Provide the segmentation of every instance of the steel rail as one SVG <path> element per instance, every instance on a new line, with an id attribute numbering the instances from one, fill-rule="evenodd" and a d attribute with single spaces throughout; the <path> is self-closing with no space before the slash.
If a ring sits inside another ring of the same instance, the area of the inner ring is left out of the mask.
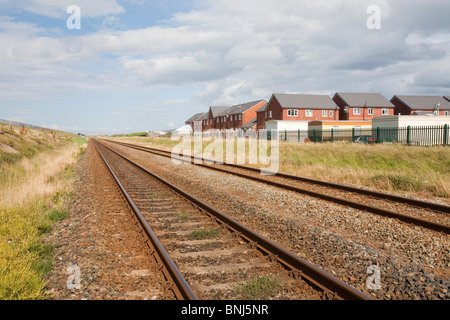
<path id="1" fill-rule="evenodd" d="M 196 165 L 213 170 L 230 174 L 287 190 L 296 192 L 354 208 L 360 210 L 371 212 L 371 213 L 396 219 L 432 230 L 445 233 L 450 235 L 450 226 L 438 223 L 389 210 L 376 207 L 341 198 L 318 192 L 265 179 L 240 173 L 234 172 L 204 164 L 199 163 L 194 165 Z M 159 155 L 165 157 L 172 158 L 172 155 L 158 153 L 162 151 L 161 150 L 113 141 L 106 140 L 123 146 Z M 242 169 L 255 171 L 259 171 L 258 169 L 232 164 L 228 164 L 228 165 Z M 353 191 L 357 192 L 361 190 L 355 188 L 347 187 L 351 189 L 346 191 Z M 189 162 L 188 160 L 181 158 L 175 158 L 178 160 Z M 384 193 L 376 192 L 380 197 L 385 195 Z M 199 158 L 191 157 L 190 163 L 193 163 L 193 158 L 199 160 Z M 372 191 L 366 191 L 366 195 L 374 195 L 367 193 Z M 448 207 L 446 213 L 450 212 L 450 207 Z M 168 151 L 164 151 L 161 153 L 169 153 Z M 438 205 L 442 208 L 446 207 L 442 205 Z M 288 176 L 288 178 L 296 176 Z M 399 197 L 402 199 L 410 199 Z M 334 185 L 339 186 L 341 185 L 331 184 Z M 299 177 L 295 178 L 304 179 Z"/>
<path id="2" fill-rule="evenodd" d="M 152 244 L 148 246 L 153 250 L 152 255 L 155 259 L 168 282 L 175 285 L 171 288 L 177 298 L 181 300 L 197 300 L 197 298 L 178 269 L 173 261 L 170 257 L 165 249 L 158 239 L 156 235 L 146 221 L 142 214 L 136 206 L 120 181 L 98 147 L 95 145 L 96 149 L 106 165 L 118 186 L 135 215 L 148 240 Z"/>
<path id="3" fill-rule="evenodd" d="M 343 300 L 372 300 L 370 297 L 314 265 L 308 261 L 298 256 L 258 233 L 194 196 L 190 194 L 154 173 L 134 162 L 125 156 L 105 145 L 103 146 L 129 162 L 146 173 L 164 184 L 181 196 L 205 211 L 211 217 L 218 222 L 224 225 L 237 236 L 239 236 L 250 245 L 256 248 L 265 254 L 272 260 L 277 261 L 291 271 L 293 278 L 298 277 L 322 289 L 327 297 Z"/>
<path id="4" fill-rule="evenodd" d="M 389 194 L 373 190 L 368 190 L 350 186 L 304 177 L 282 173 L 276 173 L 265 171 L 275 176 L 324 186 L 362 194 L 379 198 L 403 203 L 436 211 L 447 214 L 450 214 L 450 206 L 444 204 L 434 203 L 427 201 L 419 200 L 392 194 Z M 143 151 L 148 150 L 172 155 L 170 151 L 163 150 L 155 148 L 147 147 L 111 140 L 104 139 L 106 141 L 141 150 Z M 245 170 L 256 172 L 261 172 L 262 169 L 230 163 L 224 163 L 223 165 Z M 197 157 L 191 155 L 191 164 L 195 160 L 214 162 L 214 160 L 210 160 Z M 184 161 L 184 159 L 179 159 Z"/>

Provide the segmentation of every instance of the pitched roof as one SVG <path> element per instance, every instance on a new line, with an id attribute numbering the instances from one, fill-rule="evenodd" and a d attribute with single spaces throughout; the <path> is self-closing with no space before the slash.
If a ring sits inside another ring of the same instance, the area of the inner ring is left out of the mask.
<path id="1" fill-rule="evenodd" d="M 267 110 L 268 104 L 267 102 L 266 104 L 256 111 L 258 113 L 259 112 L 263 112 Z"/>
<path id="2" fill-rule="evenodd" d="M 204 113 L 195 120 L 195 121 L 199 121 L 208 119 L 209 112 L 206 112 Z"/>
<path id="3" fill-rule="evenodd" d="M 227 109 L 229 108 L 227 107 L 222 107 L 212 106 L 211 105 L 210 110 L 212 114 L 213 118 L 215 118 L 221 113 Z"/>
<path id="4" fill-rule="evenodd" d="M 396 98 L 402 102 L 412 110 L 435 110 L 438 102 L 440 105 L 439 110 L 450 110 L 450 102 L 442 97 L 438 96 L 429 96 L 407 95 L 395 95 L 391 100 L 391 102 Z"/>
<path id="5" fill-rule="evenodd" d="M 255 118 L 245 124 L 241 126 L 241 128 L 246 129 L 251 128 L 257 124 L 257 118 Z"/>
<path id="6" fill-rule="evenodd" d="M 184 122 L 187 123 L 192 122 L 198 120 L 198 118 L 204 114 L 202 113 L 198 113 L 196 114 Z"/>
<path id="7" fill-rule="evenodd" d="M 228 115 L 240 114 L 248 110 L 258 104 L 262 102 L 266 102 L 263 100 L 257 100 L 255 101 L 249 102 L 232 106 L 223 111 L 219 114 L 218 113 L 218 117 L 220 117 Z M 266 103 L 265 105 L 262 107 L 265 107 Z"/>
<path id="8" fill-rule="evenodd" d="M 262 102 L 266 102 L 263 100 L 258 100 L 256 101 L 249 102 L 242 104 L 241 104 L 234 106 L 233 110 L 230 110 L 230 115 L 233 114 L 240 114 L 250 109 L 256 105 Z"/>
<path id="9" fill-rule="evenodd" d="M 335 110 L 339 109 L 335 102 L 327 95 L 322 95 L 300 94 L 278 94 L 278 93 L 271 96 L 276 98 L 280 104 L 283 109 L 330 109 Z"/>
<path id="10" fill-rule="evenodd" d="M 223 111 L 219 114 L 218 113 L 218 117 L 226 116 L 230 114 L 236 109 L 240 107 L 238 106 L 231 106 L 233 107 L 228 107 L 227 109 Z"/>
<path id="11" fill-rule="evenodd" d="M 336 94 L 345 102 L 347 106 L 354 107 L 360 107 L 364 106 L 371 107 L 379 107 L 394 108 L 395 106 L 379 93 L 345 93 L 337 92 Z"/>

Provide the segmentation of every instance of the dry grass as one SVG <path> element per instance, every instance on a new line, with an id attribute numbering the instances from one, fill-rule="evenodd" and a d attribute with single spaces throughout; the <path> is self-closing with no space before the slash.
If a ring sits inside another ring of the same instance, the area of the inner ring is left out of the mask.
<path id="1" fill-rule="evenodd" d="M 279 152 L 280 156 L 279 171 L 296 175 L 328 181 L 355 185 L 427 198 L 434 198 L 449 202 L 450 196 L 450 148 L 441 146 L 426 147 L 422 146 L 409 146 L 393 144 L 364 145 L 346 142 L 300 144 L 291 142 L 280 142 Z M 117 139 L 146 146 L 150 146 L 170 151 L 180 142 L 166 138 L 155 138 L 130 137 Z M 204 149 L 209 141 L 203 144 Z M 265 167 L 260 164 L 255 167 Z"/>
<path id="2" fill-rule="evenodd" d="M 71 183 L 70 174 L 81 150 L 80 145 L 81 141 L 76 137 L 68 134 L 49 135 L 44 133 L 28 132 L 23 131 L 4 139 L 12 139 L 14 149 L 19 150 L 12 158 L 10 154 L 0 153 L 1 158 L 0 167 L 0 300 L 39 299 L 46 299 L 43 278 L 44 274 L 51 268 L 52 253 L 55 246 L 44 244 L 41 240 L 42 235 L 50 231 L 54 222 L 66 216 L 66 202 L 71 196 Z"/>

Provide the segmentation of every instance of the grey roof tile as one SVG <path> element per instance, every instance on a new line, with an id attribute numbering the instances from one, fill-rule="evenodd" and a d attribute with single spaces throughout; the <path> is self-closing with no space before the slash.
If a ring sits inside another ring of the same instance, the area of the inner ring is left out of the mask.
<path id="1" fill-rule="evenodd" d="M 342 98 L 347 105 L 351 107 L 361 107 L 365 106 L 370 107 L 380 107 L 393 108 L 395 107 L 392 103 L 379 93 L 343 93 L 339 92 L 335 94 Z"/>
<path id="2" fill-rule="evenodd" d="M 281 94 L 277 93 L 273 95 L 278 101 L 283 109 L 330 109 L 335 110 L 339 109 L 335 102 L 327 95 L 298 94 Z"/>
<path id="3" fill-rule="evenodd" d="M 401 101 L 406 105 L 413 110 L 435 110 L 437 103 L 441 104 L 440 105 L 440 110 L 450 110 L 450 102 L 442 97 L 440 96 L 433 96 L 411 95 L 396 95 L 390 100 L 392 101 L 395 97 Z"/>

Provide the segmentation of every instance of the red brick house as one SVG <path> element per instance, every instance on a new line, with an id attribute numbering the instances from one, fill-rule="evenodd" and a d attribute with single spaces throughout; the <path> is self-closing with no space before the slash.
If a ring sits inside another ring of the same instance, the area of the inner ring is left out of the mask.
<path id="1" fill-rule="evenodd" d="M 268 104 L 265 104 L 265 105 L 256 111 L 257 116 L 256 121 L 257 122 L 256 126 L 256 130 L 260 130 L 265 129 L 265 112 L 268 106 Z"/>
<path id="2" fill-rule="evenodd" d="M 258 100 L 256 101 L 248 102 L 246 103 L 232 106 L 218 115 L 216 123 L 218 123 L 217 128 L 222 130 L 231 129 L 239 129 L 243 126 L 256 119 L 256 111 L 267 104 L 264 100 Z"/>
<path id="3" fill-rule="evenodd" d="M 395 106 L 395 115 L 411 115 L 415 113 L 433 113 L 437 115 L 449 115 L 450 109 L 450 102 L 442 97 L 438 96 L 430 96 L 408 95 L 396 95 L 390 100 Z"/>
<path id="4" fill-rule="evenodd" d="M 187 120 L 185 122 L 186 125 L 190 125 L 193 130 L 194 128 L 195 122 L 205 113 L 198 113 L 196 114 Z"/>
<path id="5" fill-rule="evenodd" d="M 265 121 L 274 120 L 300 120 L 304 121 L 327 120 L 339 120 L 339 108 L 333 100 L 327 95 L 292 94 L 280 94 L 273 94 L 265 109 L 258 110 L 257 125 L 257 129 L 263 129 L 265 126 Z"/>
<path id="6" fill-rule="evenodd" d="M 334 95 L 332 99 L 340 107 L 339 120 L 370 120 L 374 117 L 389 115 L 394 115 L 394 110 L 395 106 L 379 93 L 339 93 L 339 92 Z"/>
<path id="7" fill-rule="evenodd" d="M 222 112 L 228 109 L 228 107 L 223 107 L 211 106 L 208 112 L 208 116 L 206 120 L 206 123 L 203 127 L 203 131 L 209 130 L 212 129 L 218 129 L 219 126 L 218 121 L 218 115 Z"/>

